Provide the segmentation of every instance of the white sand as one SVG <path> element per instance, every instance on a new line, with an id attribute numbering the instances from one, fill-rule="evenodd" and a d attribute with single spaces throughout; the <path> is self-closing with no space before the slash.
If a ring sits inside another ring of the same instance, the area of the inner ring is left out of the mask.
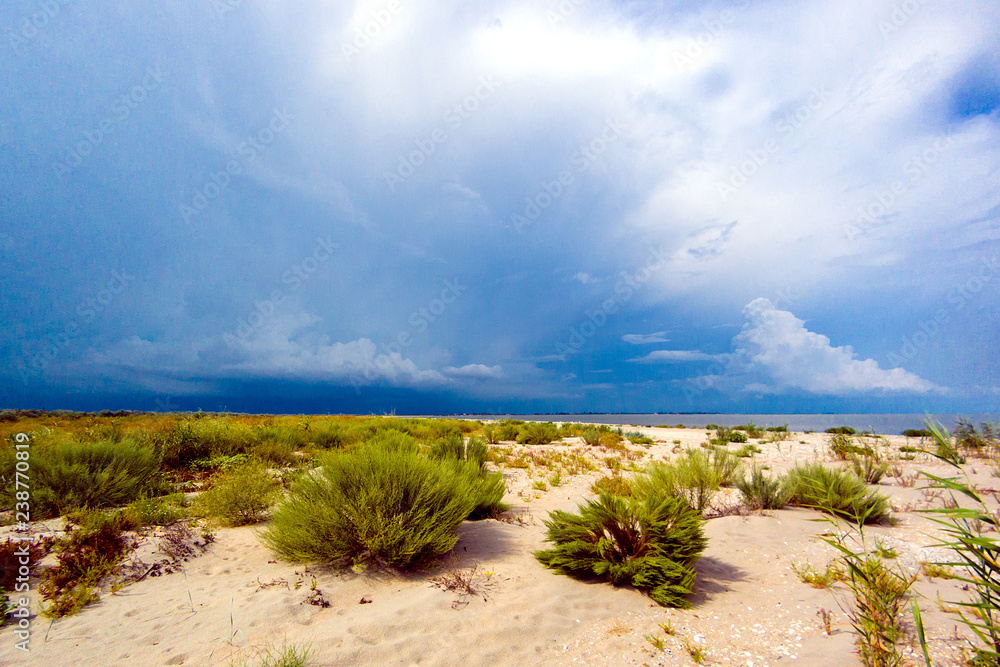
<path id="1" fill-rule="evenodd" d="M 706 525 L 708 547 L 697 567 L 698 581 L 690 610 L 663 609 L 638 591 L 563 577 L 543 568 L 530 553 L 545 546 L 543 520 L 551 509 L 572 510 L 590 494 L 590 484 L 608 471 L 563 477 L 564 485 L 536 492 L 530 482 L 550 476 L 523 469 L 508 469 L 508 500 L 527 518 L 527 526 L 489 521 L 465 523 L 453 554 L 435 570 L 412 574 L 335 572 L 321 565 L 306 567 L 278 562 L 258 541 L 254 528 L 221 529 L 207 551 L 185 563 L 182 572 L 144 579 L 56 623 L 35 615 L 29 655 L 13 649 L 16 639 L 10 626 L 0 630 L 0 665 L 199 665 L 256 664 L 260 649 L 288 642 L 312 646 L 310 665 L 691 665 L 684 641 L 703 647 L 709 664 L 838 666 L 860 664 L 853 652 L 854 637 L 837 602 L 846 600 L 844 587 L 821 591 L 801 582 L 790 565 L 808 561 L 822 570 L 833 552 L 815 537 L 831 527 L 816 512 L 800 509 L 712 519 Z M 952 664 L 967 633 L 954 615 L 938 610 L 936 596 L 952 601 L 963 594 L 952 581 L 922 579 L 915 585 L 923 610 L 937 664 Z M 910 511 L 898 513 L 898 526 L 870 528 L 868 539 L 880 538 L 898 551 L 897 563 L 911 571 L 941 555 L 927 549 L 933 527 L 927 519 Z M 826 436 L 794 434 L 789 442 L 757 445 L 765 452 L 754 458 L 779 473 L 798 461 L 825 457 Z M 705 430 L 639 428 L 664 443 L 635 450 L 644 456 L 637 463 L 673 457 L 673 439 L 692 446 L 706 441 Z M 477 567 L 476 596 L 441 589 L 432 581 L 446 573 Z M 879 486 L 899 510 L 929 501 L 918 488 L 904 488 L 892 477 Z M 983 463 L 967 465 L 978 485 L 998 486 Z M 308 604 L 313 577 L 329 608 Z M 824 634 L 819 609 L 833 611 L 833 636 Z M 900 463 L 906 469 L 946 470 L 923 460 Z M 657 650 L 642 637 L 646 634 L 664 638 L 664 651 Z M 567 450 L 574 445 L 555 444 L 521 450 Z M 150 563 L 156 539 L 149 538 L 142 555 Z M 617 453 L 588 447 L 588 454 L 602 459 Z M 667 621 L 677 633 L 669 637 L 657 625 Z"/>

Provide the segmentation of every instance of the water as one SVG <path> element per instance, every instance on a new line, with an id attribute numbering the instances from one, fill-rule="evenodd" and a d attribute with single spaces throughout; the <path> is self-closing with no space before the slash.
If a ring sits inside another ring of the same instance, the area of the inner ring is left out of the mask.
<path id="1" fill-rule="evenodd" d="M 624 413 L 620 414 L 527 415 L 459 415 L 464 418 L 477 419 L 520 419 L 528 421 L 567 422 L 578 422 L 602 424 L 628 424 L 642 426 L 678 425 L 703 428 L 708 424 L 731 426 L 746 424 L 750 422 L 762 427 L 787 425 L 792 431 L 823 431 L 829 427 L 850 426 L 859 432 L 864 431 L 887 435 L 896 435 L 907 429 L 923 429 L 927 415 L 921 414 L 695 414 L 649 413 L 636 414 Z M 952 431 L 957 418 L 969 419 L 978 427 L 981 422 L 1000 423 L 1000 414 L 936 414 L 930 416 Z"/>

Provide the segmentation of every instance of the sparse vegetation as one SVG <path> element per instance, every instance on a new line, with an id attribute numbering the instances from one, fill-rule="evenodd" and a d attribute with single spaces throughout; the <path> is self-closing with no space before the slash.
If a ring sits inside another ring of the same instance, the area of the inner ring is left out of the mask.
<path id="1" fill-rule="evenodd" d="M 52 618 L 57 618 L 74 614 L 86 605 L 99 598 L 94 589 L 102 579 L 112 573 L 132 547 L 132 541 L 124 535 L 124 531 L 134 527 L 123 512 L 106 513 L 100 510 L 80 511 L 72 520 L 80 527 L 71 532 L 68 537 L 54 544 L 54 549 L 57 553 L 57 565 L 44 571 L 40 588 L 43 598 L 49 603 L 42 607 L 43 614 Z"/>

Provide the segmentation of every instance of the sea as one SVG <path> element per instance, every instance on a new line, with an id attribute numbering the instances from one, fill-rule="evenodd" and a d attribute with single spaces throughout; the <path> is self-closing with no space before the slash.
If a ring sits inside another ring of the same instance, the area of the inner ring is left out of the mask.
<path id="1" fill-rule="evenodd" d="M 983 423 L 1000 424 L 1000 414 L 767 414 L 657 413 L 601 413 L 591 414 L 451 415 L 457 418 L 489 420 L 506 419 L 518 419 L 527 421 L 572 422 L 603 424 L 618 424 L 640 426 L 672 426 L 683 425 L 689 428 L 703 428 L 710 424 L 725 426 L 733 426 L 753 423 L 761 427 L 786 425 L 792 431 L 823 431 L 830 427 L 849 426 L 860 432 L 865 431 L 885 435 L 897 435 L 908 429 L 923 429 L 927 420 L 934 420 L 952 431 L 958 419 L 970 420 L 977 428 Z"/>

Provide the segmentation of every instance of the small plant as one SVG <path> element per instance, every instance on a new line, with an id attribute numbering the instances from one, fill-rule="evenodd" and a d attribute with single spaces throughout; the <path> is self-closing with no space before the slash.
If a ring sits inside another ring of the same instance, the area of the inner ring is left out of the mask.
<path id="1" fill-rule="evenodd" d="M 921 562 L 921 568 L 922 574 L 929 579 L 937 578 L 948 579 L 957 578 L 953 570 L 950 566 L 942 564 L 927 562 Z"/>
<path id="2" fill-rule="evenodd" d="M 753 455 L 762 453 L 762 450 L 754 444 L 747 444 L 733 452 L 733 456 L 740 458 L 748 458 L 753 456 Z"/>
<path id="3" fill-rule="evenodd" d="M 848 454 L 851 468 L 855 475 L 869 484 L 875 485 L 879 483 L 888 470 L 888 464 L 874 455 L 868 455 L 852 453 Z"/>
<path id="4" fill-rule="evenodd" d="M 854 428 L 847 426 L 841 426 L 837 427 L 831 427 L 826 429 L 825 433 L 829 434 L 850 435 L 854 435 L 856 432 Z M 807 430 L 806 433 L 810 433 Z"/>
<path id="5" fill-rule="evenodd" d="M 704 663 L 708 656 L 704 648 L 696 643 L 685 637 L 682 643 L 683 647 L 685 650 L 696 664 L 700 664 Z"/>
<path id="6" fill-rule="evenodd" d="M 718 456 L 712 455 L 705 451 L 696 449 L 688 449 L 683 456 L 669 463 L 655 463 L 648 466 L 642 474 L 634 477 L 633 484 L 634 493 L 644 496 L 653 493 L 684 498 L 697 512 L 702 512 L 707 508 L 718 491 L 724 476 L 732 476 L 734 468 L 730 468 L 732 461 L 739 461 L 727 453 Z"/>
<path id="7" fill-rule="evenodd" d="M 125 510 L 132 521 L 138 527 L 170 524 L 187 516 L 187 501 L 182 492 L 168 496 L 141 498 L 131 503 Z"/>
<path id="8" fill-rule="evenodd" d="M 125 536 L 122 532 L 133 527 L 124 513 L 120 512 L 106 514 L 100 510 L 80 512 L 71 519 L 81 526 L 70 533 L 68 537 L 54 545 L 57 555 L 57 565 L 45 571 L 39 590 L 49 603 L 41 612 L 52 619 L 74 614 L 87 604 L 99 598 L 94 589 L 103 578 L 114 572 L 125 556 L 133 548 L 133 541 Z"/>
<path id="9" fill-rule="evenodd" d="M 664 606 L 685 607 L 689 605 L 686 599 L 694 584 L 693 564 L 706 546 L 701 518 L 684 500 L 653 493 L 641 497 L 624 498 L 603 494 L 579 508 L 578 515 L 558 510 L 551 512 L 545 523 L 547 530 L 546 540 L 554 545 L 551 549 L 535 552 L 535 556 L 543 565 L 575 577 L 599 577 L 616 585 L 629 584 L 645 591 L 655 601 Z"/>
<path id="10" fill-rule="evenodd" d="M 610 495 L 626 497 L 631 495 L 632 491 L 632 486 L 628 479 L 623 478 L 619 475 L 612 475 L 600 478 L 591 485 L 591 491 L 598 494 L 605 493 Z"/>
<path id="11" fill-rule="evenodd" d="M 748 478 L 740 476 L 736 482 L 736 487 L 740 492 L 747 506 L 753 510 L 775 510 L 782 509 L 787 505 L 788 497 L 782 478 L 774 479 L 765 474 L 763 470 L 754 465 Z"/>
<path id="12" fill-rule="evenodd" d="M 560 439 L 559 429 L 553 424 L 548 422 L 532 422 L 525 425 L 520 431 L 517 437 L 517 442 L 521 444 L 536 445 L 544 445 L 556 440 Z"/>
<path id="13" fill-rule="evenodd" d="M 875 548 L 875 554 L 880 558 L 890 560 L 898 557 L 897 551 L 893 548 L 880 541 L 876 541 Z"/>
<path id="14" fill-rule="evenodd" d="M 201 494 L 195 502 L 196 511 L 230 526 L 241 526 L 260 522 L 276 499 L 279 492 L 276 482 L 262 462 L 252 462 L 219 474 L 213 481 L 212 487 Z"/>
<path id="15" fill-rule="evenodd" d="M 656 650 L 663 651 L 665 648 L 665 644 L 662 638 L 646 634 L 643 638 L 652 645 Z"/>
<path id="16" fill-rule="evenodd" d="M 802 565 L 792 564 L 792 568 L 801 581 L 819 589 L 825 589 L 837 582 L 844 581 L 846 577 L 846 573 L 843 567 L 834 560 L 826 566 L 825 570 L 821 572 L 815 569 L 808 562 Z"/>
<path id="17" fill-rule="evenodd" d="M 786 485 L 790 504 L 813 508 L 852 521 L 863 519 L 863 523 L 884 523 L 890 519 L 890 506 L 888 500 L 884 495 L 869 490 L 864 481 L 849 472 L 832 470 L 818 463 L 798 465 L 788 473 Z"/>
<path id="18" fill-rule="evenodd" d="M 543 480 L 538 480 L 532 483 L 532 488 L 539 491 L 547 491 L 548 487 L 547 483 Z"/>
<path id="19" fill-rule="evenodd" d="M 501 441 L 499 429 L 493 425 L 487 423 L 483 428 L 483 436 L 487 443 L 493 445 L 497 444 Z"/>
<path id="20" fill-rule="evenodd" d="M 561 475 L 558 472 L 549 478 L 548 482 L 550 486 L 555 487 L 560 486 L 563 482 Z"/>
<path id="21" fill-rule="evenodd" d="M 672 636 L 676 634 L 676 631 L 671 622 L 668 620 L 658 624 L 662 631 L 667 635 Z"/>
<path id="22" fill-rule="evenodd" d="M 820 608 L 817 613 L 821 620 L 821 624 L 824 630 L 824 634 L 828 636 L 832 635 L 832 612 L 824 608 Z"/>
<path id="23" fill-rule="evenodd" d="M 600 444 L 601 438 L 601 432 L 597 429 L 593 427 L 588 427 L 581 430 L 580 436 L 585 444 L 592 446 L 596 446 Z"/>

